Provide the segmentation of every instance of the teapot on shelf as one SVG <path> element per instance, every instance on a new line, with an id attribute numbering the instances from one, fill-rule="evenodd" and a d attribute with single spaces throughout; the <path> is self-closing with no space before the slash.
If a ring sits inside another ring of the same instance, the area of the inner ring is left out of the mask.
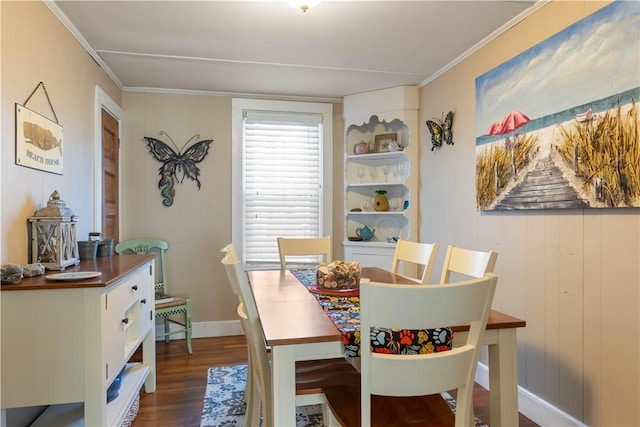
<path id="1" fill-rule="evenodd" d="M 375 234 L 375 229 L 371 229 L 367 226 L 363 226 L 365 227 L 360 227 L 356 229 L 356 235 L 366 241 L 372 240 L 374 238 Z"/>
<path id="2" fill-rule="evenodd" d="M 369 143 L 362 141 L 354 145 L 354 153 L 357 155 L 364 154 L 368 154 L 369 152 Z"/>

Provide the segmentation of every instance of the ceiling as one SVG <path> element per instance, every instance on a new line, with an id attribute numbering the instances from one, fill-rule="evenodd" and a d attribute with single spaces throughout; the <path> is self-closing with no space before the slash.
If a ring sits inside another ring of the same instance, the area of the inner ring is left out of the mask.
<path id="1" fill-rule="evenodd" d="M 258 96 L 321 99 L 338 99 L 350 94 L 403 85 L 419 85 L 428 82 L 474 50 L 530 13 L 535 1 L 324 1 L 304 13 L 284 1 L 73 1 L 45 2 L 80 41 L 95 59 L 124 90 L 154 90 L 197 91 Z"/>

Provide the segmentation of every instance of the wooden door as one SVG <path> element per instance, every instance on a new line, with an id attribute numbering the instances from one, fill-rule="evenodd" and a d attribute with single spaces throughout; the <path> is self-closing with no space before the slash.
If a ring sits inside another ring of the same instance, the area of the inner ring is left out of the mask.
<path id="1" fill-rule="evenodd" d="M 119 239 L 119 128 L 119 124 L 116 118 L 103 109 L 102 112 L 102 219 L 102 239 L 114 239 L 114 244 L 118 243 Z"/>

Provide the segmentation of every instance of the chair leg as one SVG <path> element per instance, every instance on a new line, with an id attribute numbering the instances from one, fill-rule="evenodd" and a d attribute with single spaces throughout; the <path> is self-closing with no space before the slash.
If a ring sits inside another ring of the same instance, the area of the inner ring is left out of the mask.
<path id="1" fill-rule="evenodd" d="M 253 388 L 245 387 L 244 397 L 245 409 L 245 426 L 250 426 L 253 420 L 253 415 L 255 411 L 254 405 L 257 405 L 253 393 L 254 393 Z M 250 379 L 253 375 L 248 366 L 247 368 L 247 375 L 246 382 L 247 386 L 250 382 Z M 257 402 L 258 406 L 259 406 L 259 401 Z"/>
<path id="2" fill-rule="evenodd" d="M 254 385 L 254 374 L 252 366 L 251 354 L 250 351 L 248 355 L 247 374 L 244 398 L 246 411 L 245 412 L 245 426 L 259 426 L 260 424 L 261 398 Z"/>
<path id="3" fill-rule="evenodd" d="M 164 336 L 165 343 L 169 343 L 170 339 L 170 335 L 168 334 L 170 330 L 170 325 L 169 321 L 168 316 L 164 316 L 163 318 L 164 322 L 164 328 L 165 338 Z"/>
<path id="4" fill-rule="evenodd" d="M 248 406 L 250 394 L 253 388 L 253 381 L 252 366 L 251 353 L 250 346 L 248 346 L 248 353 L 247 374 L 245 390 L 244 399 Z M 248 414 L 248 408 L 247 411 Z"/>
<path id="5" fill-rule="evenodd" d="M 341 425 L 327 404 L 326 404 L 322 406 L 323 423 L 325 427 L 340 427 Z"/>
<path id="6" fill-rule="evenodd" d="M 192 336 L 192 330 L 191 307 L 191 300 L 187 300 L 187 309 L 185 313 L 185 325 L 186 329 L 185 334 L 187 349 L 189 354 L 193 353 L 191 340 Z"/>

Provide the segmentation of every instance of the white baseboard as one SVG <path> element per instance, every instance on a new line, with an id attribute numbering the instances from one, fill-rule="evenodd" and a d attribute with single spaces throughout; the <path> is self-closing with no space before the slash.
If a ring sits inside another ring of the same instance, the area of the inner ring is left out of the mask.
<path id="1" fill-rule="evenodd" d="M 202 322 L 196 322 L 192 323 L 192 338 L 202 338 L 227 336 L 244 335 L 239 319 L 230 321 Z M 156 335 L 163 332 L 164 328 L 162 320 L 160 318 L 156 323 Z M 169 336 L 171 340 L 184 339 L 184 335 L 177 334 Z M 171 323 L 169 328 L 177 330 L 180 327 Z M 157 340 L 162 340 L 165 338 L 157 338 Z"/>
<path id="2" fill-rule="evenodd" d="M 245 335 L 239 320 L 233 320 L 231 321 L 201 322 L 192 323 L 192 338 L 196 338 L 217 337 L 224 336 Z"/>
<path id="3" fill-rule="evenodd" d="M 519 412 L 527 417 L 540 426 L 569 427 L 588 427 L 583 423 L 522 387 L 518 386 L 518 402 Z M 487 366 L 482 363 L 478 363 L 476 374 L 476 382 L 484 388 L 489 390 L 489 371 Z"/>

